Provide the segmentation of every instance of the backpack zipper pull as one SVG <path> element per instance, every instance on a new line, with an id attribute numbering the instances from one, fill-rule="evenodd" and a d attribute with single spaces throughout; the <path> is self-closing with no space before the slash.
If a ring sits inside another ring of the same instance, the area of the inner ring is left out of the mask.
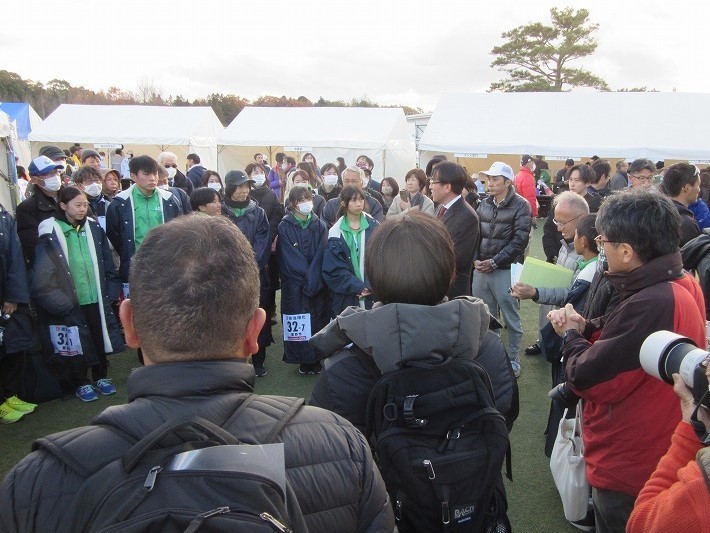
<path id="1" fill-rule="evenodd" d="M 430 460 L 426 459 L 423 462 L 423 464 L 428 473 L 428 476 L 430 480 L 434 480 L 436 476 L 434 470 L 433 465 Z"/>
<path id="2" fill-rule="evenodd" d="M 219 507 L 203 513 L 196 515 L 200 518 L 208 518 L 215 515 L 220 514 L 225 514 L 230 512 L 232 510 L 228 507 L 226 507 L 222 506 L 224 507 Z"/>
<path id="3" fill-rule="evenodd" d="M 279 532 L 284 533 L 292 533 L 292 530 L 286 526 L 274 517 L 266 512 L 264 512 L 259 515 L 262 520 L 269 523 L 276 528 Z"/>
<path id="4" fill-rule="evenodd" d="M 450 518 L 449 503 L 448 501 L 443 501 L 441 502 L 442 514 L 442 523 L 447 526 L 450 522 Z"/>
<path id="5" fill-rule="evenodd" d="M 152 491 L 158 474 L 163 468 L 159 466 L 154 466 L 156 467 L 151 468 L 148 474 L 144 483 L 144 488 L 148 492 Z"/>

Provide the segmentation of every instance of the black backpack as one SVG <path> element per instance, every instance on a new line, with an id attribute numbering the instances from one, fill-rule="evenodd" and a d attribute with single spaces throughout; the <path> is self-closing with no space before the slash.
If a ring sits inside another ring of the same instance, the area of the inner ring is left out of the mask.
<path id="1" fill-rule="evenodd" d="M 505 419 L 496 409 L 489 377 L 481 365 L 473 361 L 449 357 L 439 364 L 408 362 L 399 370 L 388 373 L 379 378 L 369 397 L 367 411 L 367 433 L 371 438 L 378 464 L 394 506 L 395 517 L 400 532 L 468 532 L 489 531 L 503 533 L 511 531 L 501 470 L 510 443 Z"/>
<path id="2" fill-rule="evenodd" d="M 40 439 L 34 445 L 59 458 L 67 467 L 85 478 L 60 529 L 64 531 L 179 532 L 207 531 L 272 532 L 308 531 L 294 492 L 285 480 L 269 475 L 268 468 L 255 469 L 236 464 L 239 450 L 260 453 L 262 448 L 254 446 L 218 450 L 212 447 L 243 445 L 241 441 L 220 427 L 202 418 L 193 417 L 181 420 L 177 418 L 169 420 L 138 441 L 107 427 L 83 428 L 94 433 L 85 446 L 74 447 L 71 441 L 60 446 L 48 439 Z M 255 441 L 261 444 L 271 444 L 281 430 L 303 405 L 303 399 L 294 400 L 271 427 L 262 428 L 267 434 Z M 175 463 L 187 455 L 182 452 L 200 450 L 200 466 L 175 467 Z M 103 449 L 106 453 L 101 459 L 93 459 L 94 463 L 103 460 L 103 464 L 94 464 L 84 448 L 90 442 L 93 450 Z M 256 395 L 250 395 L 242 403 L 232 418 L 244 411 Z M 229 460 L 221 463 L 212 457 L 215 451 L 229 454 Z"/>

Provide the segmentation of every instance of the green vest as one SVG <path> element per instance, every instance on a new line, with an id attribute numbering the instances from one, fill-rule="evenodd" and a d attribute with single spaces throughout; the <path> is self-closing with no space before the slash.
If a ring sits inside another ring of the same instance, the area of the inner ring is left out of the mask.
<path id="1" fill-rule="evenodd" d="M 137 251 L 149 230 L 163 223 L 162 203 L 160 195 L 156 189 L 150 197 L 145 196 L 136 185 L 132 190 L 132 198 L 134 214 L 134 230 L 135 250 Z"/>
<path id="2" fill-rule="evenodd" d="M 61 229 L 65 237 L 67 246 L 67 258 L 71 275 L 80 305 L 84 305 L 98 303 L 98 289 L 95 277 L 93 261 L 89 249 L 89 245 L 87 240 L 89 237 L 84 226 L 75 228 L 63 221 L 56 220 Z"/>

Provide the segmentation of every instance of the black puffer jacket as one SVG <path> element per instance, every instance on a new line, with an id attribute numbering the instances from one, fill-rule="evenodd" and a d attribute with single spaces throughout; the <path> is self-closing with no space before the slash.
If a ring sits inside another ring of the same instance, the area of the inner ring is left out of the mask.
<path id="1" fill-rule="evenodd" d="M 89 450 L 91 454 L 103 454 L 105 450 L 92 448 L 90 443 L 103 440 L 98 433 L 106 430 L 138 440 L 173 416 L 197 416 L 217 424 L 247 443 L 252 443 L 249 428 L 255 428 L 258 435 L 264 425 L 271 426 L 281 411 L 277 408 L 284 400 L 274 396 L 259 396 L 237 417 L 232 417 L 248 393 L 252 392 L 255 378 L 253 367 L 241 360 L 155 364 L 135 370 L 128 378 L 127 390 L 129 403 L 108 408 L 95 419 L 92 425 L 47 437 L 57 445 Z M 286 476 L 296 495 L 310 532 L 377 532 L 394 530 L 394 519 L 383 481 L 375 465 L 364 437 L 349 423 L 332 413 L 311 407 L 303 407 L 276 437 L 285 447 Z M 58 531 L 65 510 L 71 508 L 73 497 L 84 479 L 73 470 L 60 463 L 52 454 L 41 449 L 29 455 L 9 473 L 0 490 L 0 531 Z"/>
<path id="2" fill-rule="evenodd" d="M 494 259 L 498 269 L 509 269 L 511 264 L 517 262 L 522 263 L 524 251 L 528 243 L 532 223 L 530 206 L 526 200 L 515 192 L 511 186 L 505 200 L 496 206 L 493 196 L 488 196 L 480 205 L 477 210 L 480 221 L 482 239 L 476 259 L 481 260 Z"/>

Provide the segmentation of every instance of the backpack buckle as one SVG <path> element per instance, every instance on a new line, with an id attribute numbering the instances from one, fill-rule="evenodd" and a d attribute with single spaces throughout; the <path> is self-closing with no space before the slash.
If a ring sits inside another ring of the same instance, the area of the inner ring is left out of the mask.
<path id="1" fill-rule="evenodd" d="M 405 397 L 403 408 L 403 414 L 405 422 L 408 426 L 423 426 L 428 423 L 428 419 L 419 419 L 414 416 L 413 407 L 414 409 L 414 403 L 418 395 L 409 395 Z"/>
<path id="2" fill-rule="evenodd" d="M 397 407 L 396 403 L 392 402 L 387 402 L 383 407 L 383 416 L 386 421 L 392 422 L 397 420 Z"/>

